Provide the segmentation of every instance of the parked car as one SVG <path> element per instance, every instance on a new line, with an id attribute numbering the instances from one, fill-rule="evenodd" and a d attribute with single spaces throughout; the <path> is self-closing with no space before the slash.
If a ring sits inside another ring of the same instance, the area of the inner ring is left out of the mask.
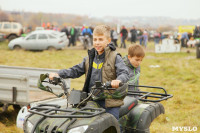
<path id="1" fill-rule="evenodd" d="M 5 34 L 6 35 L 6 39 L 8 39 L 10 41 L 20 36 L 21 36 L 21 35 L 23 32 L 23 28 L 21 24 L 17 22 L 13 22 L 5 21 L 4 22 L 0 22 L 0 32 Z"/>
<path id="2" fill-rule="evenodd" d="M 8 47 L 11 49 L 17 49 L 34 50 L 54 50 L 63 49 L 68 43 L 69 42 L 65 33 L 60 32 L 51 30 L 37 30 L 39 31 L 34 31 L 30 33 L 25 37 L 20 37 L 13 40 L 8 44 Z"/>

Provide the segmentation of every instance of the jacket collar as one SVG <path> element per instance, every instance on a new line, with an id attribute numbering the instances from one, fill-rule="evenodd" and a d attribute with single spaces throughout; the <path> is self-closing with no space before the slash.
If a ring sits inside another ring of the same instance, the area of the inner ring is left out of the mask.
<path id="1" fill-rule="evenodd" d="M 104 51 L 106 54 L 109 50 L 113 51 L 117 50 L 116 49 L 112 42 L 108 44 L 108 45 L 104 50 Z M 88 50 L 88 55 L 95 54 L 95 50 L 96 52 L 95 48 L 90 49 L 92 50 Z"/>
<path id="2" fill-rule="evenodd" d="M 130 63 L 130 62 L 128 58 L 128 56 L 127 54 L 124 58 L 124 62 L 126 65 L 127 66 L 131 68 L 132 69 L 136 68 Z"/>

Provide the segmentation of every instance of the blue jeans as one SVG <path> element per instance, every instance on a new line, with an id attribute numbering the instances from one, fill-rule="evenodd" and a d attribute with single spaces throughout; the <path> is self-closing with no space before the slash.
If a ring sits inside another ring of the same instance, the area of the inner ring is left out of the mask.
<path id="1" fill-rule="evenodd" d="M 98 104 L 106 110 L 106 112 L 112 114 L 118 121 L 119 119 L 119 111 L 120 107 L 110 107 L 106 108 L 105 105 L 105 101 L 103 100 L 101 101 L 96 101 Z"/>
<path id="2" fill-rule="evenodd" d="M 142 45 L 143 41 L 143 37 L 141 35 L 139 38 L 140 45 Z"/>
<path id="3" fill-rule="evenodd" d="M 123 37 L 122 35 L 121 40 L 121 48 L 126 48 L 126 44 L 125 43 L 126 37 Z"/>

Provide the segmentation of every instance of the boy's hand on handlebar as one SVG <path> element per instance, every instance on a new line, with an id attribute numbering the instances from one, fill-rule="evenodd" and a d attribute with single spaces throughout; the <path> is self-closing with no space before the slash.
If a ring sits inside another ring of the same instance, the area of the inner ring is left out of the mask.
<path id="1" fill-rule="evenodd" d="M 118 80 L 112 80 L 111 83 L 112 88 L 118 88 L 119 87 L 119 83 L 122 81 Z"/>
<path id="2" fill-rule="evenodd" d="M 49 79 L 52 80 L 53 80 L 53 77 L 58 77 L 60 76 L 56 73 L 50 73 L 49 75 Z"/>

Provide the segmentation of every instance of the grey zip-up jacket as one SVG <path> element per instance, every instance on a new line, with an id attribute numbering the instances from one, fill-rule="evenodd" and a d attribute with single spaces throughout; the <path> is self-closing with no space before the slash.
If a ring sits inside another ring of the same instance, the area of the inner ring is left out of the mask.
<path id="1" fill-rule="evenodd" d="M 128 82 L 130 84 L 128 90 L 135 90 L 139 91 L 139 88 L 137 87 L 132 86 L 135 85 L 139 85 L 139 77 L 138 77 L 140 74 L 140 66 L 136 68 L 131 64 L 128 58 L 128 56 L 124 56 L 126 57 L 123 57 L 123 60 L 127 67 L 129 72 L 129 76 L 130 78 Z"/>
<path id="2" fill-rule="evenodd" d="M 92 86 L 94 86 L 96 80 L 97 81 L 101 81 L 102 83 L 102 64 L 104 61 L 105 55 L 105 51 L 103 54 L 99 55 L 97 53 L 95 49 L 95 57 L 94 57 L 92 70 L 91 77 L 89 83 L 89 91 L 90 91 Z M 86 73 L 85 70 L 85 65 L 86 59 L 89 57 L 85 57 L 81 63 L 74 66 L 68 69 L 63 69 L 58 71 L 59 76 L 63 78 L 77 78 L 81 76 Z M 128 81 L 129 77 L 128 70 L 122 59 L 120 55 L 117 55 L 115 61 L 115 66 L 116 70 L 117 80 L 119 80 L 124 83 L 126 83 Z M 110 47 L 115 48 L 112 43 L 107 46 Z"/>

